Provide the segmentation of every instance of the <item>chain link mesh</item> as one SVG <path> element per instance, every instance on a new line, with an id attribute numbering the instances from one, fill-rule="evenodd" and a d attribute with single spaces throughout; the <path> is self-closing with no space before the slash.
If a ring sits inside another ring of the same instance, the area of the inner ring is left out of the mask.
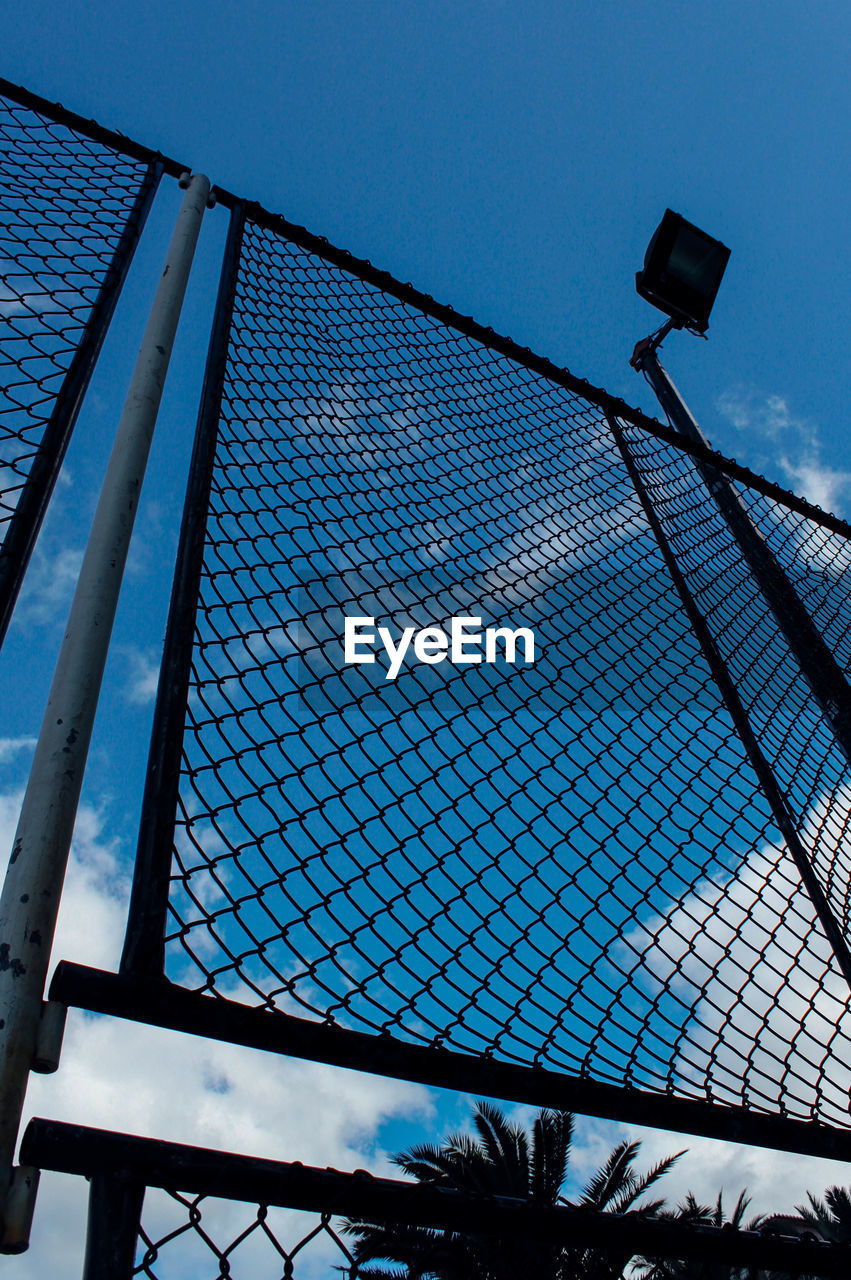
<path id="1" fill-rule="evenodd" d="M 155 1280 L 173 1280 L 179 1276 L 191 1276 L 193 1280 L 238 1280 L 242 1277 L 261 1280 L 324 1280 L 333 1275 L 345 1280 L 359 1280 L 360 1272 L 330 1213 L 320 1215 L 174 1192 L 146 1191 L 145 1218 L 140 1230 L 140 1244 L 133 1274 Z"/>
<path id="2" fill-rule="evenodd" d="M 753 519 L 776 558 L 780 562 L 828 643 L 835 657 L 847 674 L 851 675 L 851 544 L 846 537 L 809 518 L 773 502 L 749 487 L 740 487 Z"/>
<path id="3" fill-rule="evenodd" d="M 629 1087 L 849 1127 L 849 993 L 716 685 L 594 392 L 579 395 L 261 224 L 248 220 L 238 276 L 190 681 L 167 941 L 168 975 L 187 987 L 347 1028 Z M 151 166 L 0 93 L 1 558 L 3 543 Z M 849 937 L 848 767 L 692 459 L 624 422 L 630 449 L 697 605 L 709 623 L 837 920 Z M 362 1276 L 332 1216 L 149 1189 L 134 1275 L 169 1278 Z M 845 537 L 742 484 L 741 498 L 845 670 L 851 671 L 851 553 Z M 430 628 L 429 643 L 397 663 L 375 643 L 374 662 L 348 662 L 342 640 L 347 616 L 398 641 L 406 631 Z M 438 637 L 459 617 L 493 638 L 448 658 Z"/>
<path id="4" fill-rule="evenodd" d="M 851 798 L 847 762 L 805 680 L 716 506 L 709 500 L 692 461 L 669 446 L 648 448 L 635 429 L 631 430 L 632 447 L 647 472 L 649 491 L 697 602 L 708 620 L 785 796 L 833 912 L 847 936 L 849 931 L 849 805 Z M 848 668 L 851 544 L 844 537 L 744 486 L 734 485 L 743 503 L 837 657 Z"/>
<path id="5" fill-rule="evenodd" d="M 195 642 L 172 886 L 168 974 L 191 987 L 340 1025 L 658 1091 L 848 1125 L 848 993 L 683 610 L 600 408 L 264 227 L 248 222 L 237 287 Z M 845 809 L 835 748 L 725 537 L 707 493 L 678 452 L 646 436 L 638 450 L 699 602 L 718 632 L 779 773 L 792 780 L 801 824 L 825 831 L 822 859 L 840 859 Z M 346 664 L 342 640 L 345 615 L 376 619 L 397 642 L 404 628 L 442 627 L 460 614 L 487 628 L 531 629 L 537 659 L 471 664 L 403 662 L 395 679 L 382 650 L 372 664 Z"/>
<path id="6" fill-rule="evenodd" d="M 0 445 L 2 492 L 0 496 L 0 548 L 40 448 L 43 434 L 146 175 L 147 166 L 0 94 Z"/>

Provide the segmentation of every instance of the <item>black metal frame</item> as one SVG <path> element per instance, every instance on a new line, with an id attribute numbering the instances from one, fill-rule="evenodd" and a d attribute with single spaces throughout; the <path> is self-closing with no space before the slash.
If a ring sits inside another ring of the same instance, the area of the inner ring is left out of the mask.
<path id="1" fill-rule="evenodd" d="M 127 929 L 119 976 L 62 961 L 51 984 L 51 998 L 73 1006 L 280 1053 L 419 1082 L 533 1104 L 571 1109 L 582 1113 L 788 1151 L 851 1160 L 851 1131 L 751 1110 L 615 1086 L 526 1065 L 514 1064 L 342 1029 L 180 988 L 165 979 L 165 932 L 181 756 L 198 597 L 224 375 L 244 224 L 249 219 L 288 236 L 295 242 L 580 395 L 604 410 L 642 505 L 650 504 L 617 422 L 635 425 L 690 455 L 701 470 L 725 474 L 850 538 L 851 527 L 709 449 L 704 443 L 667 428 L 551 364 L 303 230 L 253 206 L 234 200 L 205 372 L 157 698 Z M 781 792 L 755 738 L 734 685 L 689 592 L 654 514 L 650 522 L 685 608 L 804 883 L 808 889 L 844 976 L 851 985 L 851 954 L 824 898 Z"/>
<path id="2" fill-rule="evenodd" d="M 224 372 L 244 223 L 247 218 L 603 409 L 689 618 L 846 978 L 851 982 L 851 956 L 815 878 L 770 767 L 761 754 L 736 690 L 671 552 L 617 423 L 628 423 L 690 455 L 709 484 L 721 473 L 850 539 L 851 525 L 794 496 L 680 431 L 667 427 L 547 360 L 288 221 L 217 187 L 216 198 L 231 211 L 187 492 L 155 714 L 127 934 L 119 975 L 61 962 L 49 994 L 63 1004 L 293 1056 L 501 1098 L 805 1154 L 851 1160 L 851 1132 L 773 1114 L 607 1084 L 566 1074 L 337 1028 L 177 987 L 164 978 L 164 937 L 184 719 Z M 341 1174 L 35 1120 L 26 1133 L 20 1158 L 27 1163 L 93 1178 L 87 1280 L 131 1269 L 144 1186 L 163 1186 L 304 1208 L 513 1234 L 615 1246 L 672 1257 L 696 1257 L 847 1275 L 848 1251 L 736 1232 L 560 1209 L 545 1211 L 515 1202 L 474 1200 L 363 1175 Z M 12 602 L 138 237 L 161 174 L 179 176 L 186 167 L 1 79 L 0 92 L 148 165 L 148 175 L 57 401 L 32 494 L 15 515 L 24 532 L 14 534 L 20 551 Z M 0 616 L 0 633 L 9 615 L 11 602 Z"/>
<path id="3" fill-rule="evenodd" d="M 612 1214 L 565 1206 L 549 1208 L 505 1196 L 468 1196 L 448 1189 L 376 1177 L 366 1172 L 346 1173 L 120 1134 L 34 1118 L 23 1137 L 22 1156 L 29 1163 L 60 1172 L 95 1177 L 93 1218 L 108 1200 L 101 1179 L 119 1177 L 112 1199 L 120 1201 L 124 1258 L 134 1219 L 138 1227 L 139 1187 L 156 1187 L 333 1215 L 428 1226 L 508 1239 L 516 1238 L 655 1257 L 698 1259 L 741 1266 L 758 1265 L 787 1273 L 848 1276 L 850 1248 L 791 1237 L 687 1224 L 641 1216 L 640 1212 Z M 132 1263 L 124 1270 L 87 1269 L 85 1280 L 122 1280 L 132 1274 Z"/>
<path id="4" fill-rule="evenodd" d="M 244 206 L 237 202 L 232 207 L 208 352 L 186 495 L 154 717 L 126 937 L 120 968 L 124 974 L 163 974 L 164 942 L 174 826 L 177 806 L 184 722 L 211 484 L 214 466 L 224 370 L 245 215 Z"/>
<path id="5" fill-rule="evenodd" d="M 752 1110 L 608 1084 L 543 1068 L 513 1063 L 336 1027 L 182 988 L 165 979 L 133 974 L 118 975 L 62 960 L 57 968 L 50 987 L 50 999 L 73 1007 L 280 1054 L 435 1086 L 538 1106 L 577 1111 L 582 1114 L 746 1144 L 851 1162 L 851 1131 Z"/>
<path id="6" fill-rule="evenodd" d="M 85 1258 L 82 1280 L 118 1280 L 122 1276 L 132 1277 L 146 1185 L 124 1167 L 101 1166 L 90 1169 L 86 1175 L 90 1179 Z"/>

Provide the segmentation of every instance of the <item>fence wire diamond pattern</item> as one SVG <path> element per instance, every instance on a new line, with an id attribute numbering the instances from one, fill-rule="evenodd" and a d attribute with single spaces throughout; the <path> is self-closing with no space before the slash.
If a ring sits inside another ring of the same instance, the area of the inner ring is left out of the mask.
<path id="1" fill-rule="evenodd" d="M 0 326 L 3 335 L 0 362 L 0 456 L 3 480 L 0 502 L 0 591 L 5 625 L 10 578 L 23 568 L 8 561 L 28 554 L 30 546 L 7 548 L 7 533 L 29 485 L 40 488 L 24 518 L 37 529 L 71 430 L 85 375 L 77 369 L 77 385 L 71 385 L 74 359 L 78 355 L 97 305 L 108 311 L 107 296 L 115 293 L 138 231 L 146 192 L 156 184 L 150 167 L 0 93 Z"/>
<path id="2" fill-rule="evenodd" d="M 627 1094 L 711 1133 L 721 1109 L 684 1106 L 684 1099 L 727 1105 L 728 1136 L 747 1108 L 755 1140 L 812 1153 L 826 1134 L 846 1153 L 849 1121 L 849 811 L 851 787 L 835 714 L 845 694 L 818 703 L 711 493 L 701 452 L 610 397 L 261 210 L 219 191 L 232 216 L 200 419 L 219 417 L 197 611 L 193 587 L 173 601 L 125 950 L 120 975 L 59 965 L 60 1001 L 241 1041 L 298 1054 L 307 1018 L 317 1058 L 336 1062 L 325 1027 L 365 1033 L 370 1046 L 405 1046 L 410 1078 L 431 1080 L 424 1059 L 463 1062 L 466 1084 L 496 1062 L 528 1082 L 616 1085 L 597 1114 L 624 1115 Z M 0 409 L 0 640 L 114 304 L 160 176 L 182 167 L 3 82 L 0 86 L 0 322 L 3 328 Z M 128 1175 L 114 1142 L 156 1176 L 166 1143 L 106 1133 L 60 1135 L 54 1122 L 34 1120 L 34 1165 L 84 1174 L 98 1183 L 90 1238 L 125 1245 L 127 1274 L 316 1276 L 359 1275 L 339 1217 L 232 1201 L 250 1157 L 200 1150 L 201 1184 L 178 1176 L 148 1186 L 134 1269 L 131 1261 L 144 1182 Z M 846 526 L 715 457 L 844 672 L 851 671 L 851 556 Z M 504 629 L 489 662 L 344 660 L 345 618 L 371 619 L 392 637 L 466 618 L 473 629 Z M 175 832 L 170 802 L 156 811 L 158 730 L 186 712 Z M 174 696 L 181 660 L 174 602 L 195 625 L 187 702 Z M 183 992 L 161 981 L 163 852 L 171 862 L 165 973 Z M 535 657 L 508 661 L 506 634 L 522 626 L 535 636 Z M 358 1066 L 405 1075 L 350 1035 Z M 300 1163 L 284 1203 L 329 1207 L 299 1198 L 309 1178 Z M 301 1018 L 237 1017 L 224 1000 Z M 189 501 L 179 563 L 198 527 Z"/>
<path id="3" fill-rule="evenodd" d="M 361 1273 L 340 1233 L 340 1225 L 330 1214 L 310 1215 L 262 1205 L 244 1205 L 176 1192 L 150 1192 L 146 1196 L 146 1215 L 155 1218 L 158 1232 L 151 1235 L 145 1225 L 141 1226 L 138 1259 L 133 1274 L 155 1280 L 176 1275 L 176 1270 L 209 1280 L 225 1280 L 232 1276 L 250 1275 L 257 1280 L 319 1280 L 334 1274 L 346 1280 L 356 1280 Z M 168 1228 L 164 1225 L 167 1217 L 176 1219 Z"/>
<path id="4" fill-rule="evenodd" d="M 331 1023 L 616 1083 L 848 1125 L 848 1029 L 846 988 L 687 618 L 601 408 L 263 226 L 247 222 L 227 364 L 189 700 L 168 945 L 168 974 L 188 986 Z M 825 868 L 844 857 L 844 766 L 782 641 L 775 636 L 748 570 L 724 547 L 721 522 L 688 457 L 634 429 L 629 438 L 668 533 L 782 780 Z M 452 615 L 479 617 L 483 627 L 531 627 L 540 647 L 534 664 L 407 664 L 390 680 L 386 660 L 346 666 L 342 646 L 344 616 L 374 617 L 397 637 L 405 627 L 447 626 Z M 754 502 L 756 516 L 779 528 L 792 514 Z"/>

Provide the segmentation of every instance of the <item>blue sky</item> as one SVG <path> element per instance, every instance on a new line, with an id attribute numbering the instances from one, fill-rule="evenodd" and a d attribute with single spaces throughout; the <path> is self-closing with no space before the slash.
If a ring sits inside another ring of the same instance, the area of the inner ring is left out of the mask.
<path id="1" fill-rule="evenodd" d="M 31 87 L 208 171 L 213 179 L 274 209 L 634 401 L 651 402 L 626 362 L 636 339 L 652 327 L 655 313 L 633 293 L 632 276 L 666 204 L 726 241 L 733 253 L 706 346 L 685 336 L 669 344 L 669 360 L 704 427 L 720 447 L 755 455 L 715 406 L 723 393 L 784 399 L 790 415 L 818 424 L 828 458 L 839 464 L 843 440 L 836 410 L 844 388 L 838 335 L 848 330 L 849 300 L 842 269 L 848 196 L 847 53 L 851 17 L 842 3 L 718 3 L 700 8 L 670 0 L 645 8 L 619 3 L 393 3 L 179 4 L 41 4 L 7 7 L 3 21 L 6 73 Z"/>
<path id="2" fill-rule="evenodd" d="M 849 167 L 847 61 L 851 19 L 846 5 L 777 3 L 636 6 L 623 3 L 366 3 L 50 4 L 38 0 L 0 15 L 3 75 L 201 169 L 222 185 L 249 196 L 653 413 L 653 395 L 627 363 L 635 341 L 656 326 L 658 315 L 634 293 L 633 276 L 662 211 L 669 205 L 726 242 L 733 252 L 705 344 L 683 334 L 669 338 L 663 358 L 714 445 L 847 516 L 851 513 L 843 398 L 847 378 L 839 338 L 850 329 L 845 257 Z M 91 907 L 100 882 L 120 877 L 132 847 L 151 704 L 151 676 L 164 623 L 170 555 L 225 217 L 221 209 L 208 217 L 158 431 L 88 775 L 80 900 Z M 0 660 L 5 688 L 13 687 L 2 737 L 10 743 L 0 780 L 7 796 L 21 784 L 58 643 L 74 569 L 132 361 L 151 271 L 156 273 L 176 205 L 173 191 L 159 199 L 79 427 L 18 618 Z M 392 1092 L 364 1107 L 355 1135 L 340 1122 L 320 1163 L 341 1161 L 379 1141 L 385 1151 L 408 1141 L 411 1096 Z M 464 1107 L 417 1097 L 421 1121 L 437 1132 Z M 58 1113 L 48 1082 L 38 1083 L 42 1114 Z M 238 1145 L 236 1121 L 215 1131 L 223 1145 Z M 735 1192 L 748 1175 L 741 1160 L 730 1184 Z M 58 1083 L 72 1118 L 74 1086 Z"/>

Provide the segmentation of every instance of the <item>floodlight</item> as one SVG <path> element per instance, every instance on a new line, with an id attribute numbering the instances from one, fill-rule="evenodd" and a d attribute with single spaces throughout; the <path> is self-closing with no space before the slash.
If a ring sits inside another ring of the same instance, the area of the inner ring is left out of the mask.
<path id="1" fill-rule="evenodd" d="M 678 214 L 667 209 L 647 248 L 643 269 L 636 274 L 636 288 L 639 295 L 672 318 L 676 326 L 704 332 L 730 253 L 729 249 Z"/>

